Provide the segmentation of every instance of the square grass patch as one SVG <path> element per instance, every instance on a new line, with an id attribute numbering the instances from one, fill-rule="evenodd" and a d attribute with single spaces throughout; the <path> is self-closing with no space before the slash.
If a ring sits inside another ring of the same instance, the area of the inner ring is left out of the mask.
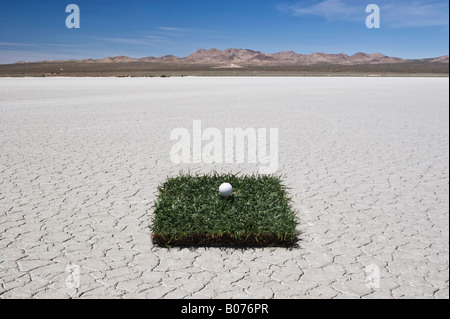
<path id="1" fill-rule="evenodd" d="M 237 176 L 232 174 L 220 175 L 214 173 L 209 175 L 201 176 L 184 175 L 174 178 L 170 178 L 164 183 L 158 187 L 157 199 L 154 205 L 154 215 L 151 227 L 152 235 L 152 242 L 156 245 L 164 247 L 285 247 L 293 246 L 295 241 L 297 221 L 295 213 L 291 206 L 291 199 L 288 195 L 287 189 L 282 182 L 281 177 L 256 175 Z M 230 183 L 233 187 L 233 195 L 229 198 L 223 198 L 219 193 L 219 188 L 222 183 Z"/>

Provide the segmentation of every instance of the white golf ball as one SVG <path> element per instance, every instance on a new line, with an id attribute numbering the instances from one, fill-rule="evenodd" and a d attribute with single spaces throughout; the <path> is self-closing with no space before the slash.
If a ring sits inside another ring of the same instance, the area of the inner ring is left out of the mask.
<path id="1" fill-rule="evenodd" d="M 230 197 L 232 195 L 233 191 L 232 185 L 228 183 L 224 183 L 219 187 L 219 191 L 220 195 L 226 198 Z"/>

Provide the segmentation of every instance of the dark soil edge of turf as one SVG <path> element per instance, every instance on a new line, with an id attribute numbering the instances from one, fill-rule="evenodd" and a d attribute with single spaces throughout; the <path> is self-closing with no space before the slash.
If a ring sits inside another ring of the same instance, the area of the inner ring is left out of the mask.
<path id="1" fill-rule="evenodd" d="M 179 238 L 175 238 L 170 235 L 156 234 L 152 234 L 152 240 L 153 244 L 162 247 L 293 247 L 295 244 L 295 236 L 288 235 L 285 239 L 272 234 L 244 234 L 238 237 L 228 234 L 217 235 L 205 234 L 199 234 L 188 236 L 183 236 Z"/>

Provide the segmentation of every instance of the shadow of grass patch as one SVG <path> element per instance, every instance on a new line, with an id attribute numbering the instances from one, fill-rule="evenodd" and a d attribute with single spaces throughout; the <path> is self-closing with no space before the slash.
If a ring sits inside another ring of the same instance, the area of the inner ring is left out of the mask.
<path id="1" fill-rule="evenodd" d="M 281 178 L 277 176 L 247 175 L 240 176 L 232 174 L 220 175 L 216 173 L 206 175 L 182 175 L 169 179 L 158 187 L 157 199 L 154 205 L 154 216 L 150 227 L 152 232 L 152 242 L 156 245 L 164 247 L 289 247 L 294 245 L 296 238 L 296 227 L 298 223 L 294 211 L 291 206 L 291 200 Z M 227 182 L 233 185 L 233 196 L 227 199 L 221 197 L 218 191 L 220 185 Z"/>

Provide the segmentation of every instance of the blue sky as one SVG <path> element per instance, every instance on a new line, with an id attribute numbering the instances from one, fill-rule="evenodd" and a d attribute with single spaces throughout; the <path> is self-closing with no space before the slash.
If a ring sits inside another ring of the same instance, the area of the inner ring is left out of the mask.
<path id="1" fill-rule="evenodd" d="M 0 63 L 12 63 L 23 60 L 102 58 L 109 56 L 127 55 L 133 57 L 160 56 L 171 54 L 184 57 L 201 48 L 245 48 L 271 53 L 289 50 L 307 54 L 317 52 L 353 54 L 360 51 L 369 53 L 378 52 L 391 56 L 406 58 L 417 58 L 434 57 L 449 54 L 449 2 L 441 0 L 241 0 L 125 0 L 0 0 Z M 381 8 L 381 29 L 368 29 L 365 24 L 366 16 L 365 7 L 373 2 Z M 68 15 L 65 11 L 66 5 L 76 3 L 81 9 L 81 29 L 66 29 L 65 20 Z"/>

